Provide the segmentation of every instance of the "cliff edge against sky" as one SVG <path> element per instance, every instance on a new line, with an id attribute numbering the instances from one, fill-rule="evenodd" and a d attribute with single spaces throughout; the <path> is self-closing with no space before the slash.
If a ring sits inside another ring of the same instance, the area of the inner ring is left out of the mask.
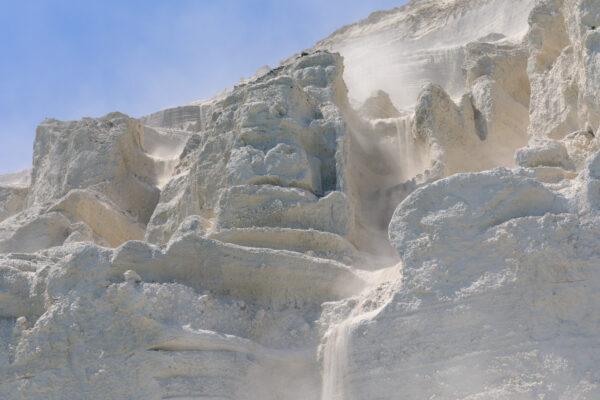
<path id="1" fill-rule="evenodd" d="M 600 3 L 593 0 L 419 0 L 342 28 L 316 45 L 214 97 L 135 119 L 120 113 L 74 121 L 44 120 L 37 129 L 32 170 L 0 177 L 0 397 L 6 399 L 234 399 L 288 400 L 461 399 L 600 399 L 600 245 Z"/>

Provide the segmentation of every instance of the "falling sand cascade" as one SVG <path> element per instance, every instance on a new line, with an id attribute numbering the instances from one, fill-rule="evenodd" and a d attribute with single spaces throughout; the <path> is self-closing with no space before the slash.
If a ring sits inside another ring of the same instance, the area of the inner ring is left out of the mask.
<path id="1" fill-rule="evenodd" d="M 415 0 L 400 8 L 375 13 L 355 24 L 341 28 L 315 46 L 253 76 L 214 97 L 135 119 L 120 113 L 74 121 L 45 120 L 37 127 L 32 170 L 0 177 L 0 399 L 153 399 L 318 400 L 540 398 L 593 400 L 600 398 L 599 346 L 600 260 L 597 235 L 600 230 L 600 46 L 600 2 L 588 0 Z"/>

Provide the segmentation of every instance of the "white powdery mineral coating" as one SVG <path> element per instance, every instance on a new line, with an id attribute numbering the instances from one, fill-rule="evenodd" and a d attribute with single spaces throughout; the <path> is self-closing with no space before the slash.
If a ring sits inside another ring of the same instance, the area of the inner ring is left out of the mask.
<path id="1" fill-rule="evenodd" d="M 536 0 L 482 0 L 478 1 L 462 0 L 422 0 L 412 2 L 402 8 L 373 14 L 367 19 L 340 29 L 326 39 L 318 43 L 317 47 L 339 52 L 344 57 L 346 67 L 344 79 L 350 91 L 350 98 L 361 103 L 375 91 L 383 89 L 388 92 L 397 107 L 405 109 L 413 106 L 423 82 L 431 82 L 441 85 L 452 97 L 461 96 L 465 89 L 462 68 L 465 55 L 465 44 L 479 40 L 492 41 L 505 38 L 518 42 L 526 35 L 528 28 L 527 18 Z"/>
<path id="2" fill-rule="evenodd" d="M 37 130 L 33 170 L 0 176 L 0 399 L 220 399 L 259 400 L 488 399 L 600 399 L 600 254 L 598 243 L 600 235 L 600 3 L 594 0 L 416 0 L 401 9 L 377 13 L 356 24 L 340 29 L 313 49 L 284 61 L 277 69 L 261 68 L 256 75 L 208 100 L 158 112 L 136 120 L 119 113 L 71 122 L 45 120 Z"/>

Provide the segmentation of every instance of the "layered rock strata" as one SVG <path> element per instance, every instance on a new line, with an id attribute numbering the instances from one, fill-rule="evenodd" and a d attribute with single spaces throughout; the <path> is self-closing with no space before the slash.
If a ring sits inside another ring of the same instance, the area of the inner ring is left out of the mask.
<path id="1" fill-rule="evenodd" d="M 254 75 L 216 97 L 134 119 L 119 113 L 69 122 L 45 120 L 37 130 L 32 171 L 0 177 L 0 397 L 8 399 L 322 399 L 597 399 L 600 395 L 598 334 L 600 290 L 600 155 L 597 134 L 600 122 L 599 61 L 600 5 L 591 0 L 548 0 L 513 2 L 505 0 L 420 0 L 341 29 L 315 47 Z"/>

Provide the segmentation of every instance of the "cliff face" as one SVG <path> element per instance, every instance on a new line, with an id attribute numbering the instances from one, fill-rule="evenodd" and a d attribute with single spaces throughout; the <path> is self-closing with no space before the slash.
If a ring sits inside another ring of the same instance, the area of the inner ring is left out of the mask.
<path id="1" fill-rule="evenodd" d="M 0 177 L 0 397 L 9 399 L 138 398 L 291 399 L 591 399 L 600 397 L 598 332 L 600 292 L 600 155 L 596 136 L 600 123 L 600 4 L 594 1 L 420 0 L 341 29 L 314 47 L 208 100 L 158 112 L 137 120 L 115 112 L 102 118 L 70 122 L 45 120 L 37 130 L 32 173 Z"/>

